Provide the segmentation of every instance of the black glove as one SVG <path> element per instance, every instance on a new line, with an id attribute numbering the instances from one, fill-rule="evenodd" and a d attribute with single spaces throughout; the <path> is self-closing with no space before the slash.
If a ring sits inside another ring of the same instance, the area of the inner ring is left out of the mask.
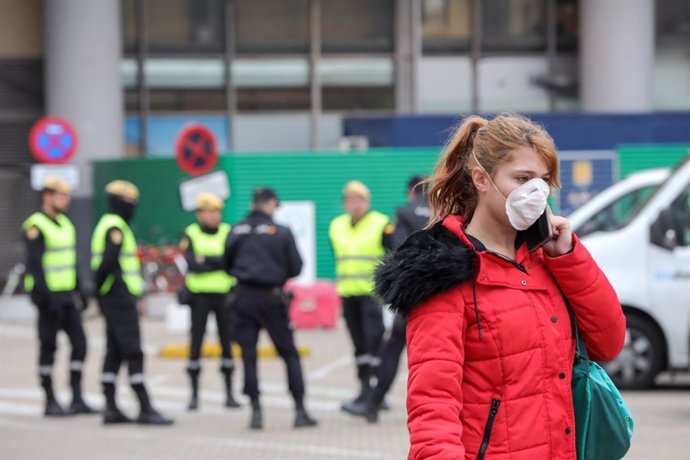
<path id="1" fill-rule="evenodd" d="M 225 296 L 225 300 L 224 304 L 225 308 L 231 308 L 233 307 L 237 297 L 234 288 Z"/>
<path id="2" fill-rule="evenodd" d="M 88 308 L 89 304 L 89 293 L 84 290 L 79 290 L 74 292 L 74 303 L 78 311 L 83 312 Z"/>
<path id="3" fill-rule="evenodd" d="M 280 299 L 284 314 L 289 317 L 290 307 L 295 296 L 293 292 L 289 290 L 281 290 L 280 295 Z"/>
<path id="4" fill-rule="evenodd" d="M 186 305 L 190 305 L 191 301 L 191 295 L 190 293 L 184 284 L 178 289 L 177 294 L 177 300 L 179 305 L 181 306 Z"/>

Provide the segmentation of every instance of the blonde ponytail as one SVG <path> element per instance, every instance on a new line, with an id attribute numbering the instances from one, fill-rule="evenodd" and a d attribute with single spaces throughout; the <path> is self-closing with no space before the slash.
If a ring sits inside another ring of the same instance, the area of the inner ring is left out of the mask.
<path id="1" fill-rule="evenodd" d="M 470 116 L 463 121 L 447 144 L 433 173 L 426 181 L 430 185 L 428 194 L 432 213 L 428 226 L 432 226 L 452 214 L 460 214 L 469 220 L 476 205 L 477 197 L 467 165 L 477 132 L 489 123 L 487 119 L 477 116 Z"/>

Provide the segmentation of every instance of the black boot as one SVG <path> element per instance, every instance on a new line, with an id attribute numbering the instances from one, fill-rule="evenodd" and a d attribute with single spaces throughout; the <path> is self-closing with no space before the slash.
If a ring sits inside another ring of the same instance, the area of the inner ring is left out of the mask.
<path id="1" fill-rule="evenodd" d="M 123 414 L 117 406 L 115 400 L 115 385 L 112 383 L 103 383 L 106 406 L 104 413 L 103 423 L 106 425 L 114 424 L 133 423 L 132 419 Z"/>
<path id="2" fill-rule="evenodd" d="M 357 397 L 353 400 L 345 403 L 341 406 L 341 410 L 356 415 L 364 409 L 367 401 L 370 397 L 371 391 L 371 386 L 368 378 L 361 381 L 361 387 L 360 392 Z"/>
<path id="3" fill-rule="evenodd" d="M 72 414 L 60 406 L 56 399 L 54 394 L 51 375 L 43 375 L 41 378 L 41 385 L 45 392 L 46 400 L 44 411 L 44 415 L 48 417 L 58 417 L 70 415 Z"/>
<path id="4" fill-rule="evenodd" d="M 262 412 L 258 397 L 252 398 L 251 402 L 251 406 L 252 410 L 249 428 L 253 430 L 259 430 L 263 428 L 263 423 Z"/>
<path id="5" fill-rule="evenodd" d="M 359 416 L 364 418 L 370 423 L 377 423 L 379 420 L 379 413 L 382 409 L 382 404 L 371 399 L 363 404 L 352 407 L 352 410 L 348 411 L 350 414 Z"/>
<path id="6" fill-rule="evenodd" d="M 226 400 L 225 407 L 230 408 L 238 408 L 242 406 L 238 401 L 234 399 L 232 390 L 233 386 L 232 384 L 233 368 L 221 368 L 221 372 L 222 372 L 224 376 L 224 380 L 226 391 Z"/>
<path id="7" fill-rule="evenodd" d="M 303 401 L 303 397 L 295 397 L 296 413 L 293 427 L 297 428 L 317 426 L 318 421 L 310 416 L 305 409 Z"/>
<path id="8" fill-rule="evenodd" d="M 97 414 L 98 412 L 89 406 L 83 399 L 81 389 L 81 383 L 82 371 L 71 370 L 70 381 L 73 396 L 71 404 L 68 410 L 74 414 L 86 414 L 88 415 Z"/>
<path id="9" fill-rule="evenodd" d="M 147 425 L 173 425 L 174 420 L 160 413 L 153 408 L 150 402 L 149 396 L 143 383 L 137 383 L 131 385 L 136 394 L 140 404 L 140 413 L 136 423 Z"/>
<path id="10" fill-rule="evenodd" d="M 379 411 L 382 410 L 382 405 L 371 402 L 366 406 L 366 412 L 363 414 L 368 423 L 377 423 L 378 421 Z"/>
<path id="11" fill-rule="evenodd" d="M 188 367 L 187 372 L 190 378 L 191 394 L 190 401 L 188 405 L 188 411 L 194 411 L 198 409 L 198 390 L 200 369 L 189 369 Z"/>

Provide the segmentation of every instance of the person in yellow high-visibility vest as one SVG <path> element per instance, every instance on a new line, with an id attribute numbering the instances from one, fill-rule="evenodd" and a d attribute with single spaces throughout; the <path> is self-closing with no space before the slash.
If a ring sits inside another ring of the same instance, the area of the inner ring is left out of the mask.
<path id="1" fill-rule="evenodd" d="M 369 190 L 361 181 L 349 181 L 343 191 L 346 213 L 334 218 L 330 225 L 329 235 L 336 263 L 337 290 L 342 299 L 343 313 L 353 344 L 357 375 L 361 385 L 360 392 L 354 400 L 346 402 L 342 405 L 342 410 L 349 412 L 356 411 L 367 402 L 371 389 L 372 379 L 379 364 L 378 351 L 383 337 L 384 329 L 381 306 L 372 295 L 374 270 L 385 253 L 385 246 L 393 230 L 386 215 L 371 209 L 371 195 Z"/>
<path id="2" fill-rule="evenodd" d="M 49 416 L 58 416 L 82 413 L 95 413 L 83 400 L 81 391 L 82 369 L 87 349 L 87 344 L 80 313 L 87 306 L 86 297 L 80 292 L 77 268 L 76 241 L 76 230 L 69 218 L 65 215 L 70 203 L 70 187 L 64 180 L 56 176 L 49 176 L 44 179 L 41 195 L 42 209 L 31 215 L 23 224 L 27 253 L 25 286 L 38 310 L 38 332 L 40 342 L 39 363 L 40 380 L 46 396 L 44 415 Z M 57 334 L 60 329 L 64 330 L 70 340 L 72 348 L 70 360 L 70 380 L 73 396 L 70 407 L 65 409 L 60 406 L 53 391 L 52 374 Z"/>
<path id="3" fill-rule="evenodd" d="M 406 330 L 407 320 L 401 315 L 396 315 L 392 324 L 390 332 L 380 349 L 381 364 L 376 375 L 376 384 L 366 405 L 355 408 L 352 414 L 365 417 L 368 422 L 375 424 L 378 420 L 378 415 L 383 406 L 384 400 L 394 381 L 399 363 L 400 357 L 406 346 Z M 396 211 L 394 219 L 394 230 L 390 241 L 391 245 L 388 249 L 393 250 L 402 245 L 410 235 L 424 228 L 427 224 L 431 215 L 431 211 L 425 186 L 426 177 L 415 175 L 408 180 L 407 189 L 409 201 L 406 205 L 399 207 Z"/>
<path id="4" fill-rule="evenodd" d="M 123 360 L 128 363 L 129 382 L 139 401 L 140 413 L 136 423 L 152 425 L 172 425 L 173 420 L 161 414 L 152 407 L 144 382 L 144 357 L 141 347 L 138 302 L 143 293 L 143 284 L 140 261 L 137 255 L 137 244 L 129 223 L 134 213 L 139 197 L 139 192 L 135 184 L 117 179 L 107 184 L 106 189 L 109 211 L 101 217 L 93 232 L 91 248 L 92 254 L 91 264 L 100 308 L 106 324 L 107 345 L 101 380 L 106 401 L 106 409 L 104 413 L 104 424 L 111 424 L 133 422 L 118 409 L 115 400 L 115 381 Z"/>
<path id="5" fill-rule="evenodd" d="M 213 312 L 216 319 L 222 354 L 220 370 L 224 377 L 226 393 L 226 407 L 236 408 L 241 406 L 234 398 L 232 392 L 232 377 L 234 369 L 231 346 L 232 335 L 231 322 L 231 307 L 229 293 L 237 281 L 227 273 L 223 258 L 227 239 L 231 229 L 229 224 L 222 222 L 221 212 L 224 207 L 224 201 L 210 193 L 200 193 L 196 201 L 196 214 L 198 222 L 187 226 L 179 247 L 184 251 L 187 264 L 187 273 L 185 279 L 185 288 L 188 293 L 188 302 L 191 308 L 190 353 L 187 369 L 190 380 L 192 392 L 188 410 L 198 409 L 198 393 L 201 349 L 209 312 Z"/>

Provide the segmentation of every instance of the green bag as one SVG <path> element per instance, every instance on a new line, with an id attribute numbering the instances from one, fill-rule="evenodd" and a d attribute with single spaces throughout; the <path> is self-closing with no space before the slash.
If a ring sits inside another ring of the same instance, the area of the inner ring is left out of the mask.
<path id="1" fill-rule="evenodd" d="M 605 371 L 595 362 L 590 360 L 584 343 L 577 329 L 574 316 L 571 312 L 576 340 L 576 352 L 572 375 L 572 389 L 576 429 L 577 460 L 619 460 L 624 456 L 630 447 L 633 430 L 633 418 L 620 393 Z"/>

